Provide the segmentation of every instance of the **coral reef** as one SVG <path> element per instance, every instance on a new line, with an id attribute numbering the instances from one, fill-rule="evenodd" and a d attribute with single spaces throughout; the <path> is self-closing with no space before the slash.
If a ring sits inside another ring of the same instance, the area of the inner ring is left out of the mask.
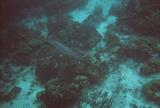
<path id="1" fill-rule="evenodd" d="M 0 102 L 2 102 L 9 101 L 13 99 L 21 92 L 21 88 L 16 86 L 15 83 L 15 79 L 12 74 L 13 71 L 8 63 L 9 62 L 5 62 L 5 63 L 0 64 Z"/>
<path id="2" fill-rule="evenodd" d="M 62 108 L 66 107 L 66 108 L 75 103 L 78 98 L 79 93 L 77 89 L 76 85 L 70 85 L 63 83 L 58 82 L 60 81 L 52 81 L 52 80 L 48 82 L 46 86 L 46 90 L 43 92 L 42 92 L 37 96 L 38 98 L 39 99 L 44 102 L 45 106 L 48 108 L 52 108 L 53 106 L 55 107 Z"/>
<path id="3" fill-rule="evenodd" d="M 154 40 L 151 38 L 142 37 L 132 36 L 122 47 L 120 53 L 123 57 L 127 57 L 136 59 L 137 60 L 145 61 L 149 60 L 152 56 L 153 53 L 154 55 L 154 47 L 156 46 L 157 42 L 158 41 Z"/>
<path id="4" fill-rule="evenodd" d="M 150 1 L 148 0 L 134 0 L 136 1 L 128 0 L 124 0 L 123 3 L 125 5 L 117 7 L 118 8 L 113 10 L 115 11 L 111 14 L 116 14 L 120 16 L 119 19 L 119 25 L 121 25 L 121 28 L 127 27 L 128 28 L 135 32 L 135 33 L 140 34 L 147 36 L 159 37 L 159 30 L 160 24 L 156 22 L 160 22 L 158 20 L 160 17 L 160 10 L 159 6 L 160 2 L 157 0 Z"/>
<path id="5" fill-rule="evenodd" d="M 107 51 L 111 53 L 112 54 L 118 54 L 122 46 L 122 45 L 119 38 L 112 33 L 109 32 L 105 34 L 106 47 Z"/>
<path id="6" fill-rule="evenodd" d="M 146 75 L 150 75 L 160 72 L 160 59 L 158 58 L 151 58 L 148 62 L 142 65 L 140 69 L 141 74 Z"/>
<path id="7" fill-rule="evenodd" d="M 17 49 L 19 45 L 19 43 L 24 39 L 22 39 L 20 35 L 19 37 L 19 32 L 17 28 L 13 29 L 8 29 L 4 30 L 2 29 L 1 33 L 0 31 L 1 35 L 0 40 L 1 51 L 0 55 L 0 59 L 2 59 L 6 57 L 9 57 L 12 53 L 12 56 Z"/>
<path id="8" fill-rule="evenodd" d="M 59 108 L 68 107 L 72 105 L 79 100 L 80 92 L 86 87 L 90 85 L 96 84 L 102 81 L 105 74 L 108 68 L 106 64 L 102 63 L 98 60 L 93 61 L 91 57 L 89 56 L 88 51 L 95 46 L 100 40 L 100 36 L 94 27 L 88 26 L 75 22 L 74 22 L 65 16 L 54 16 L 58 19 L 53 19 L 53 17 L 50 17 L 47 22 L 43 23 L 42 28 L 40 27 L 38 22 L 30 28 L 31 27 L 27 26 L 19 28 L 20 32 L 18 32 L 23 39 L 20 43 L 17 49 L 15 54 L 12 58 L 15 64 L 23 66 L 28 66 L 26 65 L 32 64 L 36 65 L 35 72 L 38 80 L 45 86 L 45 90 L 37 95 L 37 98 L 43 102 L 45 107 L 49 108 L 55 106 Z M 74 51 L 78 54 L 79 58 L 75 58 L 67 54 L 63 53 L 66 47 L 68 48 L 75 49 Z M 47 27 L 49 31 L 49 35 L 44 36 L 39 32 L 43 30 L 43 27 Z M 53 38 L 54 46 L 47 43 L 49 38 Z"/>
<path id="9" fill-rule="evenodd" d="M 38 16 L 44 13 L 48 15 L 60 15 L 64 14 L 72 9 L 83 6 L 83 4 L 87 1 L 83 0 L 77 0 L 79 1 L 70 0 L 51 0 L 53 1 L 47 0 L 42 1 L 36 0 L 22 0 L 24 1 L 18 0 L 12 1 L 6 0 L 2 0 L 1 3 L 1 8 L 2 6 L 1 13 L 2 13 L 1 24 L 2 26 L 0 28 L 3 29 L 12 26 L 16 25 L 16 22 L 23 19 L 27 16 L 30 15 L 34 15 Z"/>
<path id="10" fill-rule="evenodd" d="M 0 100 L 1 102 L 5 101 L 9 101 L 13 99 L 21 92 L 21 88 L 19 87 L 13 86 L 15 87 L 8 89 L 6 86 L 7 89 L 2 91 L 4 91 L 3 93 L 1 90 Z"/>
<path id="11" fill-rule="evenodd" d="M 66 43 L 67 46 L 69 46 L 73 47 L 77 49 L 84 50 L 88 50 L 95 46 L 99 42 L 101 38 L 100 36 L 94 27 L 85 25 L 86 24 L 82 24 L 75 22 L 74 22 L 67 17 L 63 16 L 65 17 L 61 17 L 57 19 L 59 21 L 53 22 L 53 19 L 48 21 L 48 25 L 49 31 L 54 38 L 61 41 L 62 43 Z"/>
<path id="12" fill-rule="evenodd" d="M 156 104 L 160 104 L 160 93 L 159 95 L 160 91 L 160 82 L 159 84 L 160 80 L 154 80 L 150 82 L 145 85 L 144 84 L 143 91 L 144 94 L 147 98 L 148 99 L 152 101 L 158 103 Z"/>
<path id="13" fill-rule="evenodd" d="M 46 6 L 45 13 L 47 13 L 49 15 L 57 14 L 60 15 L 64 14 L 64 13 L 78 7 L 84 6 L 82 5 L 87 1 L 83 0 L 77 0 L 79 1 L 70 0 L 64 0 L 66 1 L 60 0 L 53 0 L 53 1 L 46 5 L 45 8 Z"/>
<path id="14" fill-rule="evenodd" d="M 75 103 L 80 98 L 78 98 L 81 91 L 84 87 L 87 87 L 87 85 L 95 84 L 103 80 L 102 76 L 103 77 L 104 76 L 107 69 L 107 65 L 104 64 L 97 61 L 96 64 L 92 63 L 90 59 L 86 58 L 83 58 L 78 61 L 74 61 L 74 60 L 64 55 L 58 55 L 49 63 L 41 64 L 37 65 L 36 72 L 37 76 L 40 81 L 46 85 L 45 90 L 45 91 L 39 94 L 38 97 L 41 101 L 43 101 L 46 107 L 49 108 L 53 106 L 58 106 L 56 107 L 62 108 L 65 106 L 66 108 Z M 49 97 L 47 96 L 50 95 Z"/>
<path id="15" fill-rule="evenodd" d="M 10 105 L 16 106 L 18 102 L 31 102 L 31 104 L 25 103 L 19 107 L 35 107 L 38 102 L 42 103 L 37 107 L 48 108 L 82 108 L 91 107 L 95 108 L 114 107 L 112 108 L 122 107 L 126 108 L 131 107 L 142 107 L 149 108 L 153 105 L 143 105 L 150 100 L 160 105 L 160 86 L 159 82 L 160 62 L 160 46 L 159 31 L 160 25 L 159 21 L 160 17 L 160 2 L 157 0 L 121 0 L 118 6 L 117 1 L 97 0 L 51 0 L 53 1 L 47 0 L 42 1 L 36 0 L 24 0 L 6 1 L 2 0 L 0 5 L 2 6 L 2 17 L 0 31 L 0 86 L 0 107 L 2 103 L 9 102 Z M 141 98 L 141 91 L 149 100 L 144 102 Z M 16 99 L 18 100 L 13 101 L 19 94 L 21 96 Z M 110 6 L 114 6 L 111 9 L 109 13 Z M 2 108 L 9 108 L 4 105 Z M 155 80 L 155 75 L 157 79 Z M 143 90 L 141 90 L 143 85 Z"/>

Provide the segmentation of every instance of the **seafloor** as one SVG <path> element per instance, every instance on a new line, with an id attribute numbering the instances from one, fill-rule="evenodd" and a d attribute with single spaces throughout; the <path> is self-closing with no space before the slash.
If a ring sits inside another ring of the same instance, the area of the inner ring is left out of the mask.
<path id="1" fill-rule="evenodd" d="M 1 0 L 0 3 L 0 59 L 0 108 L 160 108 L 160 0 Z"/>

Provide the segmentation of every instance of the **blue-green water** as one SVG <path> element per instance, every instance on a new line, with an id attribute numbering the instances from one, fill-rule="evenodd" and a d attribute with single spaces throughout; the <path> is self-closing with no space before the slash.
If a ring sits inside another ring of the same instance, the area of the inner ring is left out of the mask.
<path id="1" fill-rule="evenodd" d="M 141 34 L 133 27 L 135 30 L 130 29 L 134 24 L 128 21 L 132 14 L 127 12 L 130 8 L 126 10 L 128 2 L 132 4 L 131 0 L 77 0 L 77 3 L 73 0 L 57 0 L 38 2 L 27 1 L 21 2 L 15 0 L 15 2 L 5 1 L 1 2 L 3 9 L 10 9 L 3 11 L 3 16 L 1 34 L 4 47 L 0 58 L 1 62 L 0 85 L 0 91 L 2 95 L 0 95 L 0 108 L 159 108 L 159 96 L 160 88 L 157 89 L 156 101 L 153 99 L 147 99 L 143 91 L 144 86 L 152 81 L 160 79 L 159 71 L 155 74 L 147 76 L 141 74 L 141 66 L 148 62 L 154 58 L 160 60 L 159 53 L 159 38 L 148 39 L 145 34 Z M 6 95 L 15 87 L 21 88 L 20 93 Z M 136 11 L 133 15 L 137 12 L 141 5 L 136 5 Z M 8 82 L 4 79 L 9 76 L 10 77 Z M 133 4 L 134 5 L 140 1 L 136 0 Z M 7 18 L 14 16 L 14 11 L 16 16 L 17 17 Z M 11 98 L 7 102 L 5 98 Z M 148 58 L 148 51 L 149 53 L 149 61 Z M 156 44 L 152 45 L 154 41 Z M 53 39 L 53 45 L 51 43 Z"/>

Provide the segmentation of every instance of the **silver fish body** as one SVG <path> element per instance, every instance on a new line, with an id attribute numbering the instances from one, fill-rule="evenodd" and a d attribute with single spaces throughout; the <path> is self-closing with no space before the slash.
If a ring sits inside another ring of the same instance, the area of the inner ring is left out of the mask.
<path id="1" fill-rule="evenodd" d="M 56 40 L 52 38 L 48 38 L 47 40 L 46 38 L 46 43 L 47 41 L 49 45 L 50 43 L 50 45 L 58 50 L 64 54 L 74 57 L 76 59 L 80 58 L 79 57 L 78 54 L 73 51 L 72 49 L 58 41 L 56 41 Z"/>

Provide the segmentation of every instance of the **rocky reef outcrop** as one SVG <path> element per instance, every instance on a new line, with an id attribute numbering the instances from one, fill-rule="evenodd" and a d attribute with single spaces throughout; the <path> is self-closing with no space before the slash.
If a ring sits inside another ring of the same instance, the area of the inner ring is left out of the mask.
<path id="1" fill-rule="evenodd" d="M 36 71 L 37 77 L 45 86 L 45 91 L 41 92 L 38 96 L 38 100 L 39 99 L 44 102 L 44 103 L 47 108 L 52 108 L 50 107 L 55 106 L 61 108 L 67 107 L 65 108 L 67 108 L 71 105 L 72 105 L 78 101 L 80 94 L 84 87 L 86 87 L 89 85 L 95 84 L 102 81 L 105 74 L 107 70 L 107 65 L 104 64 L 99 62 L 100 61 L 96 61 L 96 63 L 92 63 L 92 60 L 87 58 L 83 58 L 77 61 L 71 59 L 64 55 L 58 55 L 52 59 L 50 63 L 49 62 L 44 64 L 43 63 L 38 65 L 37 66 Z"/>
<path id="2" fill-rule="evenodd" d="M 121 4 L 113 6 L 108 16 L 103 16 L 103 12 L 101 7 L 97 7 L 93 13 L 89 15 L 83 23 L 74 22 L 70 17 L 68 12 L 75 8 L 83 6 L 86 0 L 53 0 L 51 1 L 47 0 L 43 1 L 35 0 L 16 0 L 11 2 L 8 0 L 1 0 L 2 8 L 2 27 L 0 27 L 0 44 L 1 48 L 0 53 L 0 102 L 9 101 L 13 100 L 21 91 L 21 88 L 15 85 L 16 75 L 21 74 L 13 72 L 12 67 L 17 66 L 23 67 L 27 66 L 31 66 L 35 67 L 33 72 L 36 76 L 36 81 L 32 83 L 31 88 L 38 82 L 44 86 L 44 90 L 38 93 L 36 97 L 42 103 L 42 107 L 47 108 L 69 108 L 73 105 L 81 103 L 82 94 L 83 90 L 92 86 L 98 84 L 104 80 L 104 76 L 108 76 L 107 72 L 116 72 L 117 76 L 112 78 L 120 76 L 118 83 L 115 87 L 116 91 L 120 92 L 122 88 L 119 81 L 123 81 L 123 74 L 125 77 L 125 70 L 120 74 L 119 72 L 115 71 L 121 63 L 127 59 L 132 59 L 136 61 L 140 68 L 140 74 L 146 78 L 151 76 L 149 75 L 157 75 L 160 71 L 160 48 L 159 31 L 160 25 L 159 21 L 160 17 L 160 2 L 157 0 L 123 0 Z M 154 80 L 145 84 L 142 91 L 147 98 L 156 103 L 160 104 L 160 95 L 159 91 L 160 89 L 159 80 Z M 104 36 L 101 36 L 96 29 L 96 27 L 110 15 L 117 16 L 117 24 L 111 24 L 103 29 L 107 29 L 107 33 L 104 33 Z M 91 104 L 96 105 L 96 98 L 101 105 L 96 106 L 105 106 L 110 107 L 113 100 L 117 101 L 117 99 L 106 99 L 108 93 L 103 94 L 102 100 L 98 100 L 100 95 L 96 92 L 93 97 Z M 139 84 L 139 75 L 137 79 L 137 72 L 135 76 L 135 83 Z M 130 81 L 132 74 L 125 78 Z M 132 88 L 123 87 L 127 90 L 132 90 Z M 127 83 L 126 87 L 132 85 Z M 132 107 L 139 107 L 133 104 Z M 32 90 L 26 94 L 31 94 Z M 138 87 L 132 93 L 137 91 Z M 16 17 L 9 18 L 14 15 Z M 123 68 L 127 68 L 126 64 Z M 26 18 L 25 21 L 21 19 Z M 27 74 L 28 72 L 23 73 Z"/>
<path id="3" fill-rule="evenodd" d="M 4 62 L 0 64 L 0 104 L 1 102 L 10 101 L 16 97 L 21 92 L 21 88 L 17 86 L 16 87 L 15 80 L 15 79 L 13 75 L 12 74 L 13 71 L 8 62 Z"/>
<path id="4" fill-rule="evenodd" d="M 151 55 L 155 53 L 154 49 L 155 45 L 156 47 L 157 41 L 153 40 L 155 39 L 143 37 L 141 36 L 139 37 L 135 36 L 131 36 L 129 40 L 123 45 L 122 45 L 120 53 L 123 57 L 127 57 L 136 59 L 137 60 L 146 61 L 150 59 L 153 55 Z"/>
<path id="5" fill-rule="evenodd" d="M 146 75 L 152 75 L 160 72 L 160 59 L 158 58 L 151 58 L 148 62 L 143 64 L 140 69 L 141 74 Z"/>
<path id="6" fill-rule="evenodd" d="M 159 21 L 160 15 L 159 16 L 160 10 L 160 2 L 157 0 L 150 1 L 148 0 L 133 0 L 135 1 L 129 0 L 123 0 L 122 3 L 124 5 L 117 6 L 112 9 L 111 14 L 120 16 L 119 17 L 118 25 L 119 24 L 121 28 L 121 30 L 128 31 L 128 30 L 134 32 L 134 33 L 143 35 L 148 36 L 155 37 L 159 37 L 159 29 L 160 25 L 158 19 Z"/>
<path id="7" fill-rule="evenodd" d="M 160 93 L 159 95 L 160 91 L 160 83 L 159 82 L 160 80 L 154 80 L 150 82 L 145 85 L 144 84 L 143 91 L 144 94 L 147 98 L 148 99 L 158 104 L 159 106 L 160 104 Z"/>
<path id="8" fill-rule="evenodd" d="M 93 47 L 100 41 L 101 37 L 94 27 L 92 26 L 88 26 L 84 24 L 81 24 L 77 22 L 72 21 L 72 20 L 65 16 L 61 17 L 55 16 L 55 19 L 49 19 L 47 24 L 50 32 L 51 36 L 58 40 L 59 40 L 67 45 L 84 51 L 88 51 L 89 50 Z"/>

